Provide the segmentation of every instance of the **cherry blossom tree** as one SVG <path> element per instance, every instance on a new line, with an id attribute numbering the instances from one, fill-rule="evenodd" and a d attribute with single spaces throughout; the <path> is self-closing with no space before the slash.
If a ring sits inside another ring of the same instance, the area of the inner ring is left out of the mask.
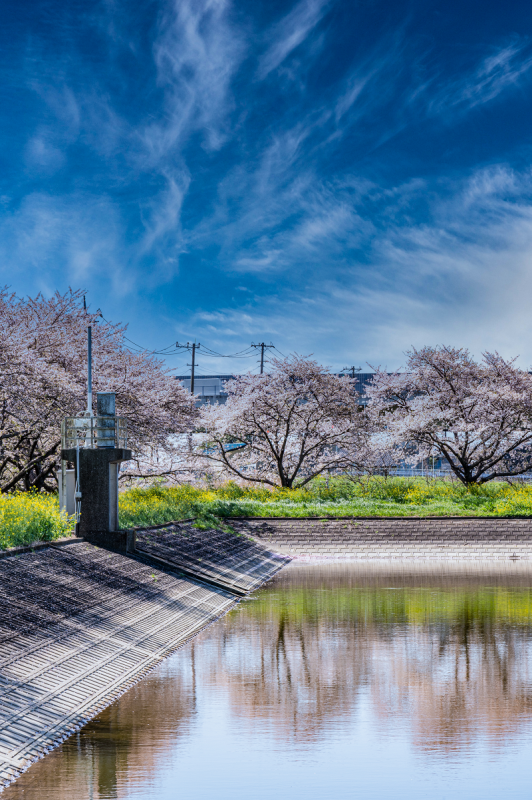
<path id="1" fill-rule="evenodd" d="M 48 298 L 41 296 L 22 299 L 5 289 L 0 293 L 0 488 L 4 492 L 14 489 L 55 489 L 55 472 L 60 460 L 60 429 L 62 418 L 82 412 L 86 406 L 87 372 L 87 326 L 92 325 L 93 349 L 93 391 L 115 392 L 117 413 L 128 421 L 129 446 L 134 450 L 135 460 L 128 474 L 157 474 L 160 462 L 175 464 L 178 458 L 177 436 L 192 426 L 197 413 L 192 399 L 156 358 L 147 351 L 131 352 L 124 337 L 126 327 L 105 322 L 99 314 L 83 309 L 83 292 L 71 291 Z"/>
<path id="2" fill-rule="evenodd" d="M 446 459 L 454 475 L 465 485 L 482 484 L 492 479 L 520 475 L 532 469 L 532 376 L 516 367 L 515 360 L 506 360 L 496 353 L 484 353 L 482 363 L 476 363 L 467 350 L 443 346 L 409 350 L 405 373 L 389 374 L 378 370 L 367 390 L 370 416 L 380 427 L 390 451 L 412 462 L 419 462 L 422 458 L 439 457 Z"/>
<path id="3" fill-rule="evenodd" d="M 331 470 L 346 469 L 351 465 L 353 452 L 366 436 L 365 414 L 361 407 L 351 378 L 335 376 L 314 361 L 296 355 L 285 359 L 272 359 L 272 374 L 242 376 L 225 384 L 228 397 L 225 405 L 203 407 L 198 426 L 203 432 L 193 448 L 193 457 L 197 466 L 210 464 L 223 475 L 274 486 L 288 487 L 303 486 L 319 474 Z"/>

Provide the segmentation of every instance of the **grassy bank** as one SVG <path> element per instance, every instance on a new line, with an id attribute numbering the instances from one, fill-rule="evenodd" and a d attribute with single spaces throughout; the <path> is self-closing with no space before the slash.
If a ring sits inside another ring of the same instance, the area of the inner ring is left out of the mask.
<path id="1" fill-rule="evenodd" d="M 201 527 L 217 526 L 225 518 L 243 516 L 269 517 L 404 516 L 453 516 L 532 517 L 532 486 L 491 483 L 471 490 L 451 481 L 399 478 L 382 479 L 377 477 L 359 484 L 340 478 L 315 480 L 308 488 L 294 490 L 242 487 L 230 482 L 214 490 L 188 486 L 128 490 L 120 494 L 120 524 L 122 528 L 166 523 L 171 520 L 195 517 Z M 42 540 L 51 540 L 68 534 L 73 529 L 73 520 L 60 513 L 57 495 L 19 494 L 0 495 L 0 549 Z"/>
<path id="2" fill-rule="evenodd" d="M 11 494 L 0 494 L 0 550 L 15 546 L 30 544 L 36 541 L 48 541 L 66 536 L 72 531 L 73 523 L 64 513 L 60 513 L 57 495 L 30 493 L 15 493 Z"/>
<path id="3" fill-rule="evenodd" d="M 123 527 L 162 523 L 169 520 L 189 517 L 222 518 L 241 516 L 274 517 L 343 516 L 494 516 L 532 516 L 532 486 L 523 485 L 513 486 L 504 483 L 494 482 L 471 490 L 450 481 L 400 478 L 385 479 L 377 477 L 359 484 L 340 478 L 315 480 L 308 488 L 293 490 L 242 487 L 229 483 L 217 489 L 210 490 L 187 486 L 168 488 L 132 489 L 122 494 L 120 500 L 120 523 Z"/>

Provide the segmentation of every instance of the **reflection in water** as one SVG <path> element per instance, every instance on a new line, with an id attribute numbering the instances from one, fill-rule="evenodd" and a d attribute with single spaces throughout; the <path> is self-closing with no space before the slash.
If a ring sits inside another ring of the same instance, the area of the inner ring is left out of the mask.
<path id="1" fill-rule="evenodd" d="M 327 569 L 314 566 L 285 572 L 272 587 L 227 620 L 223 637 L 213 628 L 206 633 L 211 645 L 202 654 L 205 679 L 227 688 L 235 715 L 273 721 L 276 735 L 297 745 L 318 740 L 336 719 L 355 712 L 357 695 L 363 687 L 369 689 L 374 714 L 383 724 L 400 716 L 409 721 L 415 746 L 442 754 L 469 747 L 477 737 L 491 736 L 495 746 L 530 722 L 532 714 L 532 690 L 530 679 L 532 628 L 532 593 L 527 578 L 525 585 L 472 586 L 470 580 L 439 586 L 434 575 L 427 586 L 418 577 L 416 586 L 396 586 L 402 581 L 379 578 L 363 582 L 352 568 Z"/>
<path id="2" fill-rule="evenodd" d="M 36 765 L 4 793 L 6 800 L 80 798 L 221 798 L 268 797 L 283 784 L 291 797 L 447 797 L 447 791 L 459 797 L 531 797 L 528 751 L 532 742 L 532 688 L 530 678 L 532 630 L 532 573 L 480 576 L 365 573 L 359 565 L 289 567 L 265 588 L 172 657 L 61 748 Z"/>
<path id="3" fill-rule="evenodd" d="M 120 783 L 133 786 L 141 785 L 155 773 L 160 763 L 169 760 L 176 737 L 190 732 L 190 724 L 195 712 L 194 685 L 173 672 L 170 681 L 163 664 L 78 733 L 70 738 L 63 746 L 36 764 L 16 782 L 5 791 L 1 798 L 33 798 L 40 800 L 90 800 L 98 798 L 117 798 L 127 796 L 118 788 Z"/>

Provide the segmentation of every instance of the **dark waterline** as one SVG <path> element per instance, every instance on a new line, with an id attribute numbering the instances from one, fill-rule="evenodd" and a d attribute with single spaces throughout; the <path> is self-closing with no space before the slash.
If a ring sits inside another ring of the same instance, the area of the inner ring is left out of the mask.
<path id="1" fill-rule="evenodd" d="M 411 798 L 486 800 L 510 797 L 515 800 L 532 798 L 532 574 L 466 575 L 365 573 L 360 567 L 315 565 L 286 568 L 276 579 L 182 649 L 55 752 L 36 764 L 4 793 L 5 800 L 193 799 L 228 800 L 286 798 L 371 798 L 375 800 Z"/>

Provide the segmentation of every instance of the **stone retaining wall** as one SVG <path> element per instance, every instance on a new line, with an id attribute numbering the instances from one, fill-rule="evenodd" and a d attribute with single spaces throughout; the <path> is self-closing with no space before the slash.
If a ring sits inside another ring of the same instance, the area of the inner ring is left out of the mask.
<path id="1" fill-rule="evenodd" d="M 340 558 L 362 560 L 398 560 L 407 559 L 425 560 L 528 561 L 532 562 L 532 519 L 437 518 L 431 519 L 393 518 L 373 519 L 261 519 L 250 519 L 245 522 L 246 529 L 258 541 L 275 551 L 298 558 Z M 242 521 L 234 520 L 235 526 L 242 525 Z"/>

